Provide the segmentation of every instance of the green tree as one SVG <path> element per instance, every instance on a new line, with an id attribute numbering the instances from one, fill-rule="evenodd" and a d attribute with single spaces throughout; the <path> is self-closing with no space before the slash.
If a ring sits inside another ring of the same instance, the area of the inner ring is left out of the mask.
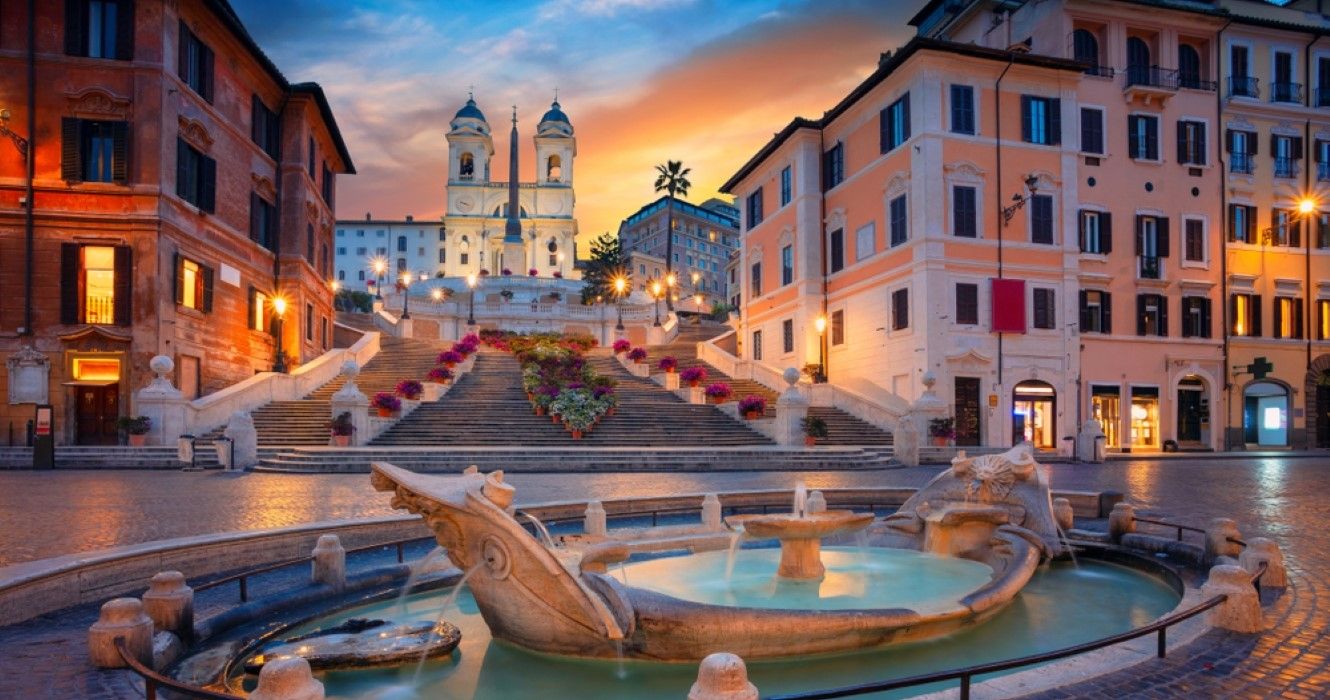
<path id="1" fill-rule="evenodd" d="M 623 257 L 621 244 L 618 237 L 607 232 L 600 236 L 591 243 L 590 256 L 583 274 L 582 304 L 594 304 L 597 299 L 612 300 L 614 296 L 612 279 L 616 276 L 623 274 Z"/>
<path id="2" fill-rule="evenodd" d="M 666 256 L 665 257 L 667 278 L 673 273 L 673 242 L 674 238 L 673 223 L 673 202 L 676 196 L 686 197 L 691 186 L 691 182 L 687 179 L 692 169 L 683 167 L 682 161 L 667 161 L 666 165 L 656 165 L 657 175 L 654 186 L 656 192 L 664 192 L 668 195 L 667 204 Z M 672 290 L 666 290 L 667 308 L 674 310 Z"/>

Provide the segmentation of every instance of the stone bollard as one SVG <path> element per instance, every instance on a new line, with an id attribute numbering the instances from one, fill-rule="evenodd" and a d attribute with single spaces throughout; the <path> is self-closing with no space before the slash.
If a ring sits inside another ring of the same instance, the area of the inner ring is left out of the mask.
<path id="1" fill-rule="evenodd" d="M 143 606 L 146 613 L 153 621 L 157 630 L 174 633 L 187 646 L 193 639 L 194 597 L 194 590 L 188 586 L 182 573 L 177 571 L 165 571 L 154 575 L 150 580 L 149 590 L 142 597 Z"/>
<path id="2" fill-rule="evenodd" d="M 688 700 L 756 700 L 760 697 L 757 688 L 748 681 L 745 662 L 738 656 L 733 654 L 721 652 L 708 655 L 700 664 L 697 681 L 692 685 L 688 695 Z"/>
<path id="3" fill-rule="evenodd" d="M 1135 532 L 1134 513 L 1134 507 L 1127 503 L 1121 502 L 1114 505 L 1109 517 L 1108 525 L 1109 537 L 1112 542 L 1120 542 L 1124 534 Z"/>
<path id="4" fill-rule="evenodd" d="M 1257 537 L 1249 540 L 1246 547 L 1239 555 L 1239 565 L 1250 574 L 1254 575 L 1262 562 L 1266 563 L 1267 568 L 1261 579 L 1261 586 L 1265 586 L 1282 588 L 1288 585 L 1286 569 L 1281 551 L 1276 543 L 1266 538 Z"/>
<path id="5" fill-rule="evenodd" d="M 88 644 L 89 656 L 94 666 L 101 668 L 122 668 L 127 665 L 115 647 L 115 638 L 124 637 L 129 653 L 150 669 L 153 663 L 153 645 L 154 627 L 152 619 L 145 614 L 141 601 L 133 598 L 118 598 L 109 601 L 101 607 L 98 620 L 89 629 Z"/>
<path id="6" fill-rule="evenodd" d="M 1206 532 L 1206 555 L 1212 561 L 1220 556 L 1236 558 L 1241 554 L 1242 545 L 1228 540 L 1231 539 L 1241 540 L 1241 534 L 1235 520 L 1228 518 L 1214 518 Z"/>
<path id="7" fill-rule="evenodd" d="M 345 551 L 341 544 L 338 536 L 334 534 L 320 536 L 315 547 L 312 551 L 312 581 L 317 584 L 326 584 L 337 590 L 344 589 L 346 580 L 346 572 Z"/>
<path id="8" fill-rule="evenodd" d="M 585 534 L 595 536 L 605 536 L 607 532 L 606 512 L 601 502 L 597 500 L 593 500 L 588 503 L 584 514 L 584 530 Z"/>
<path id="9" fill-rule="evenodd" d="M 323 684 L 314 678 L 308 661 L 300 657 L 287 657 L 274 660 L 264 665 L 260 672 L 255 690 L 248 695 L 249 700 L 321 700 L 326 696 Z"/>
<path id="10" fill-rule="evenodd" d="M 1244 633 L 1260 633 L 1263 629 L 1262 613 L 1258 594 L 1251 581 L 1251 574 L 1239 566 L 1225 564 L 1212 567 L 1208 579 L 1200 590 L 1205 600 L 1221 594 L 1228 596 L 1226 601 L 1208 612 L 1208 622 L 1213 626 L 1228 630 Z"/>
<path id="11" fill-rule="evenodd" d="M 821 513 L 827 511 L 827 504 L 823 493 L 819 490 L 814 490 L 809 493 L 805 503 L 805 513 L 810 514 Z"/>
<path id="12" fill-rule="evenodd" d="M 716 494 L 711 493 L 705 495 L 702 503 L 701 516 L 703 527 L 707 530 L 721 530 L 724 528 L 722 520 L 722 511 L 721 504 Z"/>
<path id="13" fill-rule="evenodd" d="M 1069 530 L 1074 526 L 1074 510 L 1067 498 L 1059 497 L 1052 500 L 1053 516 L 1058 526 L 1062 529 L 1064 533 Z"/>

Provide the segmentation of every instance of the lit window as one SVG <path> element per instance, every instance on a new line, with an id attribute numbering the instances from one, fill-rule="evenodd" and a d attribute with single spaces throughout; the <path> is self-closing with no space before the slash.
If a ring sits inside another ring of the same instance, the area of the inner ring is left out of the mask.
<path id="1" fill-rule="evenodd" d="M 198 309 L 201 302 L 201 296 L 198 287 L 201 283 L 202 276 L 198 263 L 188 259 L 182 260 L 181 275 L 181 295 L 180 304 L 189 308 Z"/>
<path id="2" fill-rule="evenodd" d="M 86 246 L 82 247 L 85 291 L 85 324 L 114 324 L 115 259 L 114 248 L 105 246 Z"/>

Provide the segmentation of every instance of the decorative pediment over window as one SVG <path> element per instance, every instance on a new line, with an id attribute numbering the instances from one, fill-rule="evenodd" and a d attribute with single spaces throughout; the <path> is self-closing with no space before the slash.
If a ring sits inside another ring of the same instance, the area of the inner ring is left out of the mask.
<path id="1" fill-rule="evenodd" d="M 838 207 L 829 212 L 825 222 L 828 230 L 843 229 L 846 224 L 846 214 L 844 208 Z"/>
<path id="2" fill-rule="evenodd" d="M 70 105 L 71 115 L 82 118 L 103 119 L 111 118 L 121 120 L 129 119 L 131 102 L 129 98 L 117 96 L 110 92 L 100 88 L 93 87 L 76 92 L 67 93 Z"/>
<path id="3" fill-rule="evenodd" d="M 76 331 L 56 337 L 60 342 L 64 343 L 67 349 L 89 352 L 98 351 L 118 351 L 124 349 L 119 346 L 132 342 L 132 335 L 127 331 L 123 332 L 99 325 L 90 325 Z"/>
<path id="4" fill-rule="evenodd" d="M 908 172 L 900 171 L 891 176 L 886 183 L 885 192 L 889 198 L 893 198 L 905 192 L 907 188 L 909 180 Z"/>
<path id="5" fill-rule="evenodd" d="M 256 173 L 251 173 L 254 191 L 267 201 L 275 201 L 276 193 L 275 187 L 272 180 Z"/>
<path id="6" fill-rule="evenodd" d="M 750 248 L 748 254 L 749 260 L 756 259 L 760 260 L 762 256 L 763 252 L 763 248 L 761 245 L 757 245 Z"/>
<path id="7" fill-rule="evenodd" d="M 178 117 L 179 131 L 180 135 L 185 141 L 199 150 L 205 152 L 209 150 L 214 140 L 201 122 L 182 115 Z"/>
<path id="8" fill-rule="evenodd" d="M 792 227 L 787 226 L 782 229 L 778 239 L 780 247 L 792 244 L 794 237 L 794 233 Z"/>
<path id="9" fill-rule="evenodd" d="M 970 161 L 959 161 L 944 165 L 944 170 L 947 176 L 951 177 L 958 180 L 972 180 L 977 181 L 982 179 L 986 172 L 976 164 Z"/>
<path id="10" fill-rule="evenodd" d="M 1226 127 L 1231 129 L 1243 131 L 1257 131 L 1256 127 L 1252 122 L 1241 115 L 1237 115 L 1227 123 Z"/>
<path id="11" fill-rule="evenodd" d="M 1036 178 L 1038 184 L 1037 186 L 1038 190 L 1045 191 L 1056 188 L 1060 186 L 1060 181 L 1052 172 L 1043 170 L 1034 170 L 1029 174 Z"/>
<path id="12" fill-rule="evenodd" d="M 312 221 L 319 222 L 319 208 L 313 201 L 307 200 L 306 203 L 307 217 Z"/>

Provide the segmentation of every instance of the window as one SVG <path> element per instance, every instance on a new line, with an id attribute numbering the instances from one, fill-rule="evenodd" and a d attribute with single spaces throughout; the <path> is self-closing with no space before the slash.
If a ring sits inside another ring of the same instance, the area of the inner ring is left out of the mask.
<path id="1" fill-rule="evenodd" d="M 1330 106 L 1330 57 L 1321 56 L 1317 58 L 1317 84 L 1314 104 L 1319 107 Z"/>
<path id="2" fill-rule="evenodd" d="M 1158 294 L 1142 294 L 1137 296 L 1137 336 L 1167 336 L 1168 332 L 1166 296 Z"/>
<path id="3" fill-rule="evenodd" d="M 1256 97 L 1256 81 L 1250 77 L 1249 66 L 1249 50 L 1247 46 L 1239 45 L 1230 45 L 1230 94 L 1237 96 Z"/>
<path id="4" fill-rule="evenodd" d="M 308 342 L 313 340 L 314 324 L 314 308 L 312 304 L 307 304 L 305 311 L 305 338 Z"/>
<path id="5" fill-rule="evenodd" d="M 1330 340 L 1330 300 L 1317 300 L 1315 303 L 1317 311 L 1317 323 L 1316 340 Z"/>
<path id="6" fill-rule="evenodd" d="M 855 234 L 855 239 L 856 261 L 862 261 L 872 256 L 876 251 L 876 245 L 875 224 L 870 222 L 859 228 Z"/>
<path id="7" fill-rule="evenodd" d="M 177 174 L 176 191 L 177 195 L 202 211 L 209 213 L 215 212 L 216 161 L 195 149 L 182 139 L 177 138 Z"/>
<path id="8" fill-rule="evenodd" d="M 838 346 L 844 344 L 845 340 L 844 310 L 836 310 L 831 313 L 830 322 L 831 331 L 830 340 L 832 346 Z"/>
<path id="9" fill-rule="evenodd" d="M 61 247 L 61 324 L 111 324 L 123 326 L 131 325 L 132 267 L 132 249 L 126 246 L 83 245 L 75 243 L 63 243 Z"/>
<path id="10" fill-rule="evenodd" d="M 275 250 L 277 226 L 277 218 L 275 206 L 265 200 L 256 193 L 251 193 L 250 204 L 250 225 L 249 238 L 269 250 Z"/>
<path id="11" fill-rule="evenodd" d="M 305 244 L 306 248 L 305 253 L 305 258 L 311 265 L 314 265 L 314 258 L 315 238 L 313 224 L 307 224 L 306 229 L 306 233 Z"/>
<path id="12" fill-rule="evenodd" d="M 1211 304 L 1209 299 L 1205 297 L 1186 296 L 1182 297 L 1182 337 L 1211 338 Z"/>
<path id="13" fill-rule="evenodd" d="M 1303 142 L 1301 137 L 1271 134 L 1271 149 L 1274 160 L 1274 177 L 1291 178 L 1298 176 L 1297 161 L 1302 158 Z"/>
<path id="14" fill-rule="evenodd" d="M 834 273 L 838 272 L 844 268 L 844 240 L 843 229 L 836 229 L 829 234 L 829 263 L 830 273 Z"/>
<path id="15" fill-rule="evenodd" d="M 214 270 L 182 255 L 175 255 L 175 304 L 207 313 L 212 311 Z"/>
<path id="16" fill-rule="evenodd" d="M 250 289 L 249 310 L 249 326 L 251 330 L 264 331 L 268 329 L 267 318 L 267 313 L 270 306 L 268 295 L 251 287 Z"/>
<path id="17" fill-rule="evenodd" d="M 1159 160 L 1158 141 L 1158 118 L 1150 115 L 1129 115 L 1128 120 L 1129 132 L 1128 136 L 1129 154 L 1131 158 L 1141 160 Z"/>
<path id="18" fill-rule="evenodd" d="M 1230 299 L 1231 335 L 1241 337 L 1261 337 L 1261 300 L 1260 295 L 1252 294 L 1233 294 Z"/>
<path id="19" fill-rule="evenodd" d="M 125 184 L 128 178 L 128 123 L 119 121 L 97 121 L 63 117 L 61 124 L 61 168 L 62 178 L 68 182 L 110 182 Z"/>
<path id="20" fill-rule="evenodd" d="M 1152 65 L 1150 49 L 1146 42 L 1138 37 L 1129 37 L 1127 41 L 1127 85 L 1152 85 L 1158 83 L 1158 71 Z"/>
<path id="21" fill-rule="evenodd" d="M 762 360 L 762 333 L 759 329 L 752 332 L 751 354 L 753 359 L 758 361 Z"/>
<path id="22" fill-rule="evenodd" d="M 1293 82 L 1293 54 L 1277 50 L 1274 55 L 1274 61 L 1273 78 L 1271 86 L 1271 102 L 1297 102 L 1301 100 L 1301 85 Z"/>
<path id="23" fill-rule="evenodd" d="M 1184 219 L 1184 260 L 1190 262 L 1205 262 L 1206 258 L 1204 227 L 1204 222 L 1197 219 Z"/>
<path id="24" fill-rule="evenodd" d="M 459 253 L 459 264 L 463 266 L 469 265 L 469 252 L 464 251 Z"/>
<path id="25" fill-rule="evenodd" d="M 834 188 L 844 180 L 844 149 L 843 144 L 839 142 L 823 154 L 824 191 Z"/>
<path id="26" fill-rule="evenodd" d="M 397 252 L 406 252 L 407 248 L 407 242 L 405 236 L 399 236 L 397 239 L 397 247 L 396 245 Z"/>
<path id="27" fill-rule="evenodd" d="M 1136 216 L 1136 254 L 1139 258 L 1140 279 L 1163 279 L 1162 259 L 1170 256 L 1169 222 L 1166 217 L 1140 215 Z"/>
<path id="28" fill-rule="evenodd" d="M 1330 181 L 1330 141 L 1317 139 L 1313 144 L 1316 167 L 1316 179 L 1319 181 Z"/>
<path id="29" fill-rule="evenodd" d="M 364 270 L 360 270 L 359 272 L 358 270 L 358 281 L 365 281 L 365 272 Z"/>
<path id="30" fill-rule="evenodd" d="M 1033 327 L 1037 329 L 1056 329 L 1055 301 L 1055 290 L 1050 288 L 1033 288 Z"/>
<path id="31" fill-rule="evenodd" d="M 1278 296 L 1274 298 L 1273 311 L 1273 338 L 1299 339 L 1303 338 L 1303 300 L 1299 298 L 1283 296 Z"/>
<path id="32" fill-rule="evenodd" d="M 957 283 L 955 287 L 956 295 L 955 305 L 956 323 L 960 325 L 977 325 L 979 321 L 978 300 L 978 285 L 971 283 Z"/>
<path id="33" fill-rule="evenodd" d="M 257 95 L 253 95 L 251 107 L 251 139 L 267 154 L 276 160 L 279 156 L 279 148 L 280 140 L 279 123 L 276 113 L 269 109 L 260 99 Z"/>
<path id="34" fill-rule="evenodd" d="M 1277 246 L 1299 247 L 1301 243 L 1301 221 L 1294 209 L 1272 209 L 1271 232 L 1270 244 Z"/>
<path id="35" fill-rule="evenodd" d="M 952 200 L 953 234 L 958 237 L 977 238 L 977 191 L 975 187 L 957 185 L 952 187 Z"/>
<path id="36" fill-rule="evenodd" d="M 1201 72 L 1201 61 L 1199 51 L 1190 44 L 1180 43 L 1178 47 L 1178 81 L 1181 88 L 1202 89 Z"/>
<path id="37" fill-rule="evenodd" d="M 951 123 L 950 127 L 952 133 L 972 135 L 976 133 L 975 124 L 974 92 L 973 87 L 966 85 L 951 85 L 950 90 L 950 103 Z"/>
<path id="38" fill-rule="evenodd" d="M 1107 292 L 1095 290 L 1081 290 L 1079 294 L 1080 298 L 1080 317 L 1079 329 L 1081 333 L 1111 333 L 1111 295 Z"/>
<path id="39" fill-rule="evenodd" d="M 1081 252 L 1095 254 L 1109 254 L 1112 250 L 1111 223 L 1111 213 L 1088 210 L 1081 210 L 1078 216 L 1080 247 Z"/>
<path id="40" fill-rule="evenodd" d="M 908 240 L 908 224 L 906 206 L 906 196 L 902 194 L 889 201 L 889 222 L 890 244 L 893 247 L 903 244 Z"/>
<path id="41" fill-rule="evenodd" d="M 763 218 L 763 212 L 762 189 L 760 188 L 747 197 L 746 202 L 746 208 L 747 228 L 750 230 L 760 224 Z"/>
<path id="42" fill-rule="evenodd" d="M 755 298 L 762 295 L 761 262 L 751 264 L 751 276 L 750 280 L 751 292 L 751 296 Z"/>
<path id="43" fill-rule="evenodd" d="M 213 99 L 214 67 L 213 51 L 201 41 L 182 21 L 179 25 L 178 74 L 184 83 L 205 100 L 211 103 Z"/>
<path id="44" fill-rule="evenodd" d="M 1088 66 L 1086 72 L 1092 74 L 1097 74 L 1099 66 L 1099 49 L 1097 37 L 1089 30 L 1081 28 L 1075 30 L 1072 35 L 1073 45 L 1073 59 Z"/>
<path id="45" fill-rule="evenodd" d="M 345 270 L 338 270 L 338 280 L 341 281 L 345 281 L 346 277 L 345 272 Z"/>
<path id="46" fill-rule="evenodd" d="M 907 93 L 880 112 L 880 153 L 886 153 L 896 148 L 909 139 L 911 134 L 909 100 L 909 94 Z"/>
<path id="47" fill-rule="evenodd" d="M 1257 152 L 1257 142 L 1256 133 L 1230 129 L 1225 132 L 1225 144 L 1226 150 L 1229 154 L 1229 168 L 1230 172 L 1242 174 L 1251 174 L 1253 170 L 1253 157 Z"/>
<path id="48" fill-rule="evenodd" d="M 1316 248 L 1321 249 L 1330 248 L 1330 213 L 1320 212 L 1316 218 Z"/>
<path id="49" fill-rule="evenodd" d="M 787 285 L 793 282 L 793 270 L 792 245 L 786 245 L 781 250 L 781 271 L 782 285 Z"/>
<path id="50" fill-rule="evenodd" d="M 1177 139 L 1178 163 L 1188 165 L 1207 165 L 1206 134 L 1206 124 L 1198 121 L 1179 120 L 1177 124 Z"/>
<path id="51" fill-rule="evenodd" d="M 334 208 L 334 189 L 335 177 L 332 171 L 325 162 L 322 167 L 322 187 L 321 191 L 324 201 L 330 208 Z"/>
<path id="52" fill-rule="evenodd" d="M 307 145 L 307 172 L 312 181 L 315 177 L 315 143 L 312 136 L 308 138 Z"/>
<path id="53" fill-rule="evenodd" d="M 782 207 L 786 205 L 792 200 L 792 175 L 791 166 L 787 166 L 781 170 L 780 177 L 780 203 Z"/>
<path id="54" fill-rule="evenodd" d="M 1061 143 L 1060 99 L 1038 97 L 1023 95 L 1021 99 L 1022 121 L 1022 140 L 1028 143 L 1048 145 L 1057 145 Z"/>
<path id="55" fill-rule="evenodd" d="M 65 23 L 65 54 L 73 56 L 125 60 L 133 60 L 134 4 L 132 0 L 67 0 Z"/>
<path id="56" fill-rule="evenodd" d="M 782 321 L 782 343 L 783 353 L 792 353 L 794 350 L 794 334 L 793 321 L 789 319 Z"/>
<path id="57" fill-rule="evenodd" d="M 1254 225 L 1256 213 L 1255 207 L 1249 205 L 1231 204 L 1229 208 L 1229 223 L 1228 238 L 1229 242 L 1255 243 L 1254 232 Z"/>
<path id="58" fill-rule="evenodd" d="M 1085 153 L 1101 155 L 1105 154 L 1103 132 L 1104 113 L 1102 109 L 1082 107 L 1080 111 L 1081 137 L 1080 150 Z"/>
<path id="59" fill-rule="evenodd" d="M 1041 244 L 1054 244 L 1054 238 L 1053 197 L 1049 195 L 1037 195 L 1031 195 L 1029 203 L 1031 214 L 1031 242 Z"/>
<path id="60" fill-rule="evenodd" d="M 892 315 L 891 326 L 892 330 L 901 330 L 909 328 L 909 305 L 908 288 L 902 288 L 892 292 L 891 296 L 892 306 Z"/>

